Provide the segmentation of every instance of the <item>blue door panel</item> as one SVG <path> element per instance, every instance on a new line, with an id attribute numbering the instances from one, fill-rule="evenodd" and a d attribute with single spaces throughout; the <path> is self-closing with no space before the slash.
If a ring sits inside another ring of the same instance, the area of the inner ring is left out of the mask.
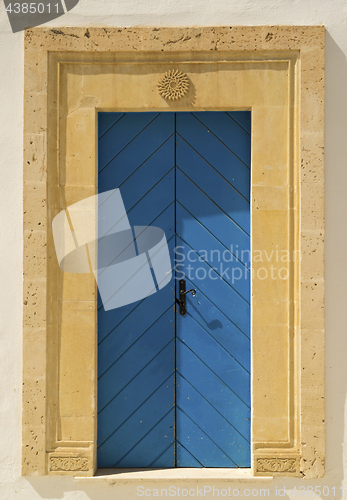
<path id="1" fill-rule="evenodd" d="M 177 369 L 183 376 L 187 375 L 188 380 L 191 371 L 199 371 L 203 362 L 223 383 L 227 387 L 245 404 L 250 406 L 249 372 L 228 353 L 224 348 L 222 344 L 220 344 L 212 337 L 191 317 L 187 315 L 187 318 L 178 319 L 177 331 L 179 331 L 178 338 L 181 342 L 177 344 L 177 352 L 180 353 L 177 359 Z M 195 357 L 191 359 L 193 366 L 184 362 L 184 354 L 186 351 L 182 345 L 186 346 L 194 353 Z M 216 390 L 219 385 L 216 381 Z M 225 411 L 230 411 L 228 406 Z"/>
<path id="2" fill-rule="evenodd" d="M 121 117 L 123 117 L 124 113 L 120 112 L 115 112 L 111 113 L 99 113 L 98 120 L 98 135 L 99 141 L 103 135 L 113 126 L 114 126 Z"/>
<path id="3" fill-rule="evenodd" d="M 159 390 L 163 387 L 168 389 L 168 393 L 174 390 L 174 382 L 172 385 L 172 377 L 174 376 L 175 368 L 172 356 L 172 344 L 170 343 L 159 352 L 155 359 L 155 364 L 148 364 L 121 390 L 114 397 L 110 399 L 100 411 L 98 419 L 98 424 L 99 428 L 98 435 L 99 446 L 103 449 L 103 457 L 106 449 L 105 442 L 108 442 L 120 426 L 125 423 L 129 417 L 137 412 L 142 414 L 143 418 L 147 418 L 144 412 L 144 403 L 152 396 L 151 402 L 158 398 Z M 109 442 L 109 456 L 105 455 L 109 460 L 112 455 L 114 461 L 119 456 L 114 454 L 113 445 Z M 162 405 L 155 404 L 156 410 L 161 409 Z M 128 396 L 131 389 L 131 397 Z"/>
<path id="4" fill-rule="evenodd" d="M 113 466 L 122 467 L 149 467 L 153 460 L 159 457 L 165 449 L 167 447 L 174 442 L 174 430 L 172 413 L 175 411 L 172 404 L 174 391 L 174 373 L 165 384 L 163 384 L 139 406 L 137 410 L 122 423 L 101 447 L 105 454 L 112 452 L 114 448 L 120 451 L 113 458 L 115 461 Z M 155 404 L 158 397 L 161 401 L 161 405 L 157 410 L 154 418 L 151 413 L 152 405 Z M 167 432 L 164 439 L 162 433 Z M 150 415 L 150 419 L 145 418 Z"/>
<path id="5" fill-rule="evenodd" d="M 128 211 L 128 217 L 131 225 L 155 225 L 153 222 L 173 201 L 174 193 L 174 169 L 171 169 L 156 185 L 134 204 L 130 204 L 126 192 L 124 196 L 124 203 L 125 207 Z M 145 221 L 151 221 L 147 224 L 145 224 Z M 174 215 L 174 210 L 172 210 L 172 214 Z"/>
<path id="6" fill-rule="evenodd" d="M 237 466 L 244 467 L 247 461 L 248 464 L 250 443 L 246 439 L 238 430 L 234 428 L 224 416 L 225 408 L 221 408 L 222 412 L 207 400 L 197 391 L 195 387 L 177 373 L 177 393 L 176 404 L 199 428 L 217 447 L 219 455 L 215 449 L 215 458 L 204 464 L 205 467 L 216 467 L 219 462 L 222 462 L 225 456 L 229 457 Z M 182 425 L 182 429 L 178 432 L 178 436 L 182 435 L 187 440 L 192 439 Z M 199 447 L 199 442 L 193 444 Z"/>
<path id="7" fill-rule="evenodd" d="M 173 423 L 175 416 L 175 411 L 173 407 L 165 416 L 160 419 L 150 431 L 143 436 L 139 444 L 134 446 L 122 459 L 115 464 L 116 467 L 122 467 L 126 468 L 135 467 L 153 467 L 153 463 L 158 462 L 161 464 L 157 467 L 163 467 L 162 463 L 167 463 L 167 459 L 163 454 L 168 446 L 173 442 Z M 174 457 L 172 455 L 170 467 L 174 467 Z"/>
<path id="8" fill-rule="evenodd" d="M 190 254 L 190 260 L 204 260 L 210 267 L 215 269 L 219 276 L 227 282 L 248 302 L 250 301 L 250 273 L 248 268 L 234 257 L 230 250 L 220 243 L 220 241 L 197 220 L 188 213 L 178 202 L 176 207 L 177 219 L 177 233 L 182 240 L 192 249 L 196 250 L 196 252 L 192 250 Z M 177 251 L 181 251 L 179 247 Z"/>
<path id="9" fill-rule="evenodd" d="M 176 427 L 178 436 L 177 440 L 194 458 L 191 463 L 183 466 L 188 467 L 196 467 L 195 460 L 200 463 L 202 467 L 213 467 L 212 463 L 219 467 L 237 467 L 237 465 L 205 432 L 177 405 L 176 414 Z M 177 466 L 181 467 L 179 455 L 177 457 Z"/>
<path id="10" fill-rule="evenodd" d="M 98 294 L 98 467 L 250 467 L 250 260 L 250 141 L 251 125 L 249 112 L 225 112 L 169 113 L 99 113 L 99 192 L 119 188 L 131 226 L 154 226 L 163 229 L 167 238 L 174 278 L 163 289 L 144 299 L 110 311 L 105 311 Z M 178 279 L 185 277 L 187 289 L 196 288 L 196 296 L 187 295 L 187 313 L 182 317 L 174 300 L 178 295 Z"/>
<path id="11" fill-rule="evenodd" d="M 246 113 L 243 111 L 235 111 L 226 113 L 241 127 L 250 135 L 251 133 L 251 114 L 250 112 Z"/>
<path id="12" fill-rule="evenodd" d="M 141 326 L 141 335 L 143 336 L 149 329 L 155 325 L 164 314 L 168 314 L 168 310 L 172 307 L 172 291 L 167 285 L 166 293 L 160 294 L 160 300 L 156 300 L 148 301 L 143 299 L 133 311 L 118 326 L 115 330 L 101 341 L 99 345 L 99 355 L 104 362 L 98 366 L 98 376 L 100 377 L 129 349 L 139 340 L 138 331 L 138 327 Z M 150 315 L 148 309 L 150 301 L 154 306 L 150 311 Z M 115 353 L 117 353 L 118 358 L 115 358 Z"/>
<path id="13" fill-rule="evenodd" d="M 202 467 L 202 465 L 181 443 L 177 440 L 176 444 L 177 464 L 180 467 L 191 467 L 198 468 Z"/>
<path id="14" fill-rule="evenodd" d="M 194 113 L 194 117 L 198 119 L 209 131 L 209 132 L 215 136 L 236 156 L 250 169 L 251 154 L 251 150 L 249 146 L 250 142 L 250 133 L 241 127 L 239 125 L 232 117 L 234 113 L 231 114 L 218 112 L 211 112 L 207 113 Z"/>
<path id="15" fill-rule="evenodd" d="M 211 406 L 222 415 L 225 420 L 247 441 L 249 441 L 249 427 L 250 409 L 248 405 L 231 389 L 226 384 L 201 358 L 183 341 L 177 343 L 177 350 L 181 359 L 177 369 L 178 373 L 185 371 L 185 380 L 206 400 L 206 404 Z M 209 428 L 210 422 L 206 417 L 205 411 L 199 417 L 199 426 Z M 185 401 L 182 395 L 183 391 L 180 391 L 178 395 L 181 402 L 180 407 L 184 405 Z"/>
<path id="16" fill-rule="evenodd" d="M 211 199 L 216 206 L 215 211 L 217 215 L 221 210 L 229 217 L 248 235 L 250 231 L 249 202 L 228 182 L 221 176 L 220 172 L 204 161 L 203 158 L 190 147 L 178 136 L 177 141 L 176 161 L 177 166 L 207 197 Z"/>
<path id="17" fill-rule="evenodd" d="M 103 345 L 105 339 L 112 333 L 116 340 L 110 338 L 107 342 L 114 342 L 119 348 L 118 354 L 123 353 L 123 344 L 125 350 L 132 340 L 137 338 L 138 332 L 134 331 L 130 331 L 126 325 L 134 326 L 139 321 L 144 321 L 143 317 L 148 310 L 152 310 L 156 305 L 160 296 L 152 295 L 141 301 L 124 306 L 120 308 L 111 310 L 105 313 L 99 299 L 98 327 L 99 349 L 103 349 L 106 355 L 106 350 Z M 173 296 L 173 290 L 168 286 L 161 291 L 159 303 L 160 307 L 157 313 L 159 318 L 160 311 L 165 310 L 172 304 Z M 128 334 L 128 338 L 123 338 L 119 330 L 124 327 Z M 105 369 L 99 362 L 99 372 L 103 373 Z M 116 354 L 111 352 L 110 355 L 113 356 Z M 125 322 L 124 326 L 121 325 Z"/>
<path id="18" fill-rule="evenodd" d="M 153 468 L 158 468 L 156 467 L 165 468 L 169 468 L 174 467 L 175 457 L 175 443 L 173 442 L 164 451 L 155 461 L 151 463 L 150 467 Z"/>
<path id="19" fill-rule="evenodd" d="M 122 450 L 116 458 L 113 466 L 122 467 L 143 467 L 141 457 L 144 457 L 143 463 L 147 463 L 148 468 L 152 461 L 160 456 L 166 447 L 174 442 L 174 434 L 173 417 L 171 423 L 172 425 L 171 430 L 169 425 L 171 416 L 174 411 L 172 403 L 174 390 L 174 375 L 172 375 L 165 384 L 161 385 L 153 395 L 149 396 L 137 410 L 129 417 L 124 422 L 101 447 L 107 453 L 114 448 Z M 161 405 L 157 410 L 155 417 L 147 421 L 145 415 L 151 415 L 151 409 L 157 398 L 161 399 Z M 165 440 L 162 439 L 162 431 L 167 432 Z M 152 440 L 147 440 L 150 434 Z M 134 465 L 126 465 L 133 462 L 134 460 Z"/>
<path id="20" fill-rule="evenodd" d="M 244 299 L 224 280 L 219 277 L 218 273 L 209 266 L 204 261 L 190 262 L 192 248 L 185 244 L 183 240 L 177 238 L 178 245 L 180 246 L 180 252 L 191 267 L 187 272 L 193 283 L 195 288 L 199 290 L 207 296 L 211 301 L 217 305 L 220 309 L 233 323 L 239 330 L 249 337 L 250 326 L 249 307 L 249 303 Z M 194 299 L 198 302 L 198 294 Z"/>
<path id="21" fill-rule="evenodd" d="M 204 160 L 214 167 L 220 169 L 222 174 L 248 201 L 250 197 L 249 187 L 250 183 L 250 169 L 236 156 L 191 113 L 177 113 L 176 124 L 176 128 L 177 134 L 202 156 Z"/>
<path id="22" fill-rule="evenodd" d="M 170 322 L 170 317 L 171 311 L 167 310 L 147 329 L 139 337 L 124 354 L 117 358 L 103 374 L 99 378 L 99 388 L 98 397 L 100 410 L 109 400 L 109 398 L 114 396 L 136 376 L 148 363 L 155 362 L 155 358 L 158 354 L 174 337 L 174 324 Z"/>
<path id="23" fill-rule="evenodd" d="M 149 147 L 150 141 L 145 142 L 146 146 L 146 150 L 141 149 L 141 144 L 135 144 L 140 140 L 131 142 L 127 147 L 108 164 L 104 168 L 98 175 L 99 190 L 105 191 L 114 185 L 121 188 L 126 181 L 131 178 L 132 174 L 143 167 L 145 164 L 145 169 L 153 163 L 153 155 L 157 158 L 164 155 L 167 150 L 169 143 L 173 148 L 173 139 L 172 135 L 166 139 L 167 134 L 165 134 L 164 143 L 160 135 L 156 136 L 156 142 L 155 147 Z M 163 167 L 167 161 L 167 156 L 164 165 L 159 165 L 159 167 Z M 151 136 L 154 131 L 150 130 L 151 134 L 147 134 Z"/>
<path id="24" fill-rule="evenodd" d="M 107 380 L 108 385 L 117 385 L 105 400 L 105 376 L 99 379 L 100 403 L 100 413 L 109 414 L 110 409 L 107 404 L 114 394 L 115 398 L 123 389 L 123 396 L 132 398 L 138 390 L 138 381 L 134 378 L 143 376 L 142 372 L 148 365 L 150 374 L 156 373 L 156 377 L 148 376 L 148 391 L 151 395 L 147 405 L 141 401 L 135 417 L 126 418 L 121 426 L 115 432 L 114 422 L 99 435 L 99 458 L 105 453 L 107 458 L 112 457 L 113 464 L 108 466 L 113 466 L 120 460 L 127 449 L 116 444 L 124 434 L 124 429 L 128 429 L 129 435 L 136 436 L 139 425 L 145 434 L 152 432 L 159 422 L 158 417 L 167 413 L 168 405 L 174 406 L 174 363 L 172 352 L 174 345 L 173 339 L 162 348 L 158 346 L 158 352 L 141 362 L 137 368 L 133 370 L 135 376 L 129 371 L 134 367 L 126 365 L 134 355 L 139 357 L 138 352 L 134 352 L 129 356 L 124 356 L 124 361 L 118 370 L 112 370 L 112 376 Z M 174 418 L 167 426 L 165 435 L 170 435 L 174 428 Z M 164 383 L 158 388 L 158 379 Z M 116 383 L 118 378 L 122 380 L 122 384 Z M 157 458 L 161 453 L 160 449 L 157 449 Z M 138 450 L 142 450 L 142 446 L 138 445 Z M 141 465 L 147 467 L 149 463 Z M 133 442 L 128 440 L 130 446 Z M 171 373 L 171 379 L 167 380 Z M 166 400 L 163 395 L 166 394 Z"/>
<path id="25" fill-rule="evenodd" d="M 129 210 L 140 200 L 149 193 L 150 194 L 154 187 L 165 177 L 168 172 L 168 164 L 167 159 L 169 155 L 173 156 L 174 144 L 174 138 L 172 137 L 167 141 L 149 158 L 137 169 L 119 186 L 126 209 Z M 171 164 L 172 170 L 175 164 Z"/>
<path id="26" fill-rule="evenodd" d="M 140 134 L 145 131 L 146 127 L 158 116 L 158 113 L 125 113 L 106 133 L 99 137 L 98 149 L 99 171 L 101 171 L 129 144 Z M 99 113 L 99 119 L 103 120 Z"/>
<path id="27" fill-rule="evenodd" d="M 250 286 L 248 266 L 250 243 L 250 169 L 250 135 L 226 113 L 177 114 L 176 124 L 177 142 L 176 152 L 177 244 L 180 248 L 180 256 L 192 287 L 197 290 L 195 297 L 189 296 L 186 316 L 176 315 L 176 381 L 177 439 L 203 467 L 247 467 L 250 463 L 250 351 L 249 346 L 250 324 Z M 217 309 L 222 319 L 208 326 L 208 319 Z M 237 340 L 234 349 L 228 337 L 231 331 Z M 236 346 L 242 349 L 242 355 L 238 357 Z M 220 328 L 218 337 L 210 332 Z M 177 465 L 180 466 L 179 447 L 177 453 Z M 185 451 L 184 465 L 190 461 Z M 200 454 L 205 445 L 209 453 Z M 241 262 L 236 259 L 242 250 Z"/>
<path id="28" fill-rule="evenodd" d="M 168 461 L 158 437 L 166 434 L 165 443 L 166 448 L 174 442 L 174 404 L 175 338 L 174 287 L 170 285 L 141 301 L 105 312 L 99 297 L 98 318 L 99 345 L 98 360 L 98 467 L 106 467 L 138 466 L 148 467 L 155 459 L 160 466 L 163 455 L 162 466 L 167 466 Z M 114 114 L 115 123 L 108 117 L 114 113 L 99 113 L 99 129 L 102 135 L 99 140 L 99 192 L 120 188 L 122 197 L 131 226 L 162 225 L 167 236 L 174 233 L 174 177 L 172 173 L 174 165 L 174 117 L 168 114 L 146 113 L 136 113 Z M 148 455 L 148 436 L 152 436 L 152 446 Z"/>
<path id="29" fill-rule="evenodd" d="M 189 311 L 189 316 L 193 318 L 203 328 L 218 342 L 223 345 L 224 349 L 250 373 L 249 338 L 239 330 L 225 314 L 205 295 L 198 289 L 199 294 L 197 300 L 189 294 L 187 299 Z M 187 289 L 194 288 L 195 284 L 191 280 L 187 279 Z"/>
<path id="30" fill-rule="evenodd" d="M 217 210 L 216 204 L 211 200 L 188 179 L 184 174 L 177 170 L 176 175 L 176 197 L 178 202 L 207 229 L 227 248 L 232 250 L 234 255 L 237 247 L 240 251 L 249 249 L 249 236 L 230 218 L 223 212 Z"/>

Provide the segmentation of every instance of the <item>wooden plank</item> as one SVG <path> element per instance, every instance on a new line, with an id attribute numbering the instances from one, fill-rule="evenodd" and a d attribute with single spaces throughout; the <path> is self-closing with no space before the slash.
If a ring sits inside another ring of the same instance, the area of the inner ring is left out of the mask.
<path id="1" fill-rule="evenodd" d="M 222 211 L 226 213 L 236 224 L 242 228 L 245 233 L 249 235 L 250 231 L 250 220 L 249 216 L 250 210 L 249 201 L 242 197 L 238 191 L 233 188 L 233 184 L 228 182 L 220 173 L 220 166 L 217 161 L 213 168 L 185 142 L 179 137 L 177 137 L 177 144 L 176 159 L 178 168 L 216 205 L 215 212 Z"/>
<path id="2" fill-rule="evenodd" d="M 226 165 L 232 174 L 233 184 L 238 191 L 247 199 L 249 199 L 250 171 L 244 163 L 239 159 L 214 136 L 190 113 L 177 113 L 176 123 L 177 125 L 177 134 L 180 136 L 204 158 L 208 162 L 213 165 L 217 164 L 225 167 Z"/>
<path id="3" fill-rule="evenodd" d="M 98 319 L 99 338 L 98 425 L 98 467 L 146 467 L 155 462 L 159 466 L 174 466 L 174 453 L 169 457 L 167 450 L 174 446 L 174 385 L 175 349 L 174 286 L 170 284 L 158 292 L 138 302 L 105 312 L 99 300 Z M 163 228 L 172 249 L 174 244 L 175 216 L 174 193 L 174 116 L 169 114 L 143 113 L 126 113 L 112 125 L 112 118 L 104 119 L 101 128 L 102 135 L 99 141 L 99 192 L 119 188 L 132 226 L 143 226 L 154 225 Z"/>
<path id="4" fill-rule="evenodd" d="M 134 344 L 119 357 L 116 355 L 116 360 L 99 378 L 99 392 L 98 403 L 100 409 L 113 397 L 119 392 L 149 363 L 155 360 L 155 356 L 174 338 L 174 325 L 170 320 L 172 317 L 172 313 L 169 309 L 142 335 L 137 331 L 138 338 Z M 172 351 L 172 359 L 174 355 L 174 351 Z M 129 397 L 132 397 L 130 392 Z"/>
<path id="5" fill-rule="evenodd" d="M 110 333 L 99 345 L 99 355 L 103 362 L 99 367 L 99 377 L 105 373 L 115 361 L 115 355 L 119 358 L 150 328 L 156 323 L 162 315 L 167 314 L 173 303 L 173 294 L 169 287 L 165 287 L 157 296 L 151 296 L 152 301 L 143 300 L 117 327 L 112 329 Z M 151 301 L 155 305 L 148 310 L 148 306 Z"/>
<path id="6" fill-rule="evenodd" d="M 108 464 L 111 458 L 114 467 L 147 467 L 155 460 L 160 461 L 159 458 L 170 444 L 174 443 L 174 410 L 173 405 L 174 383 L 174 375 L 172 375 L 166 384 L 161 385 L 131 416 L 127 418 L 119 428 L 100 446 L 99 453 L 101 461 L 103 455 L 107 458 Z M 162 457 L 162 463 L 167 463 L 167 457 Z M 155 414 L 152 413 L 153 407 L 157 408 Z M 174 460 L 172 455 L 171 466 Z"/>
<path id="7" fill-rule="evenodd" d="M 202 466 L 190 452 L 178 441 L 177 442 L 176 448 L 177 452 L 177 465 L 178 467 L 201 468 Z"/>
<path id="8" fill-rule="evenodd" d="M 141 191 L 134 193 L 133 200 L 138 196 L 143 196 L 143 190 L 149 189 L 174 166 L 173 156 L 174 150 L 174 139 L 173 134 L 165 133 L 165 128 L 160 129 L 161 133 L 157 135 L 154 129 L 157 122 L 153 122 L 152 126 L 147 127 L 148 133 L 141 134 L 139 138 L 134 140 L 131 144 L 99 173 L 99 193 L 110 189 L 121 188 L 122 197 L 127 189 L 127 185 L 131 185 L 135 189 Z M 159 119 L 157 125 L 161 125 Z M 142 187 L 142 182 L 146 183 Z M 138 143 L 141 137 L 141 143 Z M 153 139 L 150 138 L 154 135 Z"/>
<path id="9" fill-rule="evenodd" d="M 251 156 L 251 140 L 250 133 L 243 128 L 235 119 L 235 112 L 228 113 L 214 112 L 199 112 L 197 113 L 193 113 L 194 117 L 203 123 L 208 130 L 213 134 L 235 155 L 246 165 L 250 168 Z M 241 116 L 250 116 L 250 113 L 244 112 Z M 247 123 L 247 128 L 251 128 L 250 127 Z M 236 116 L 240 117 L 240 113 Z M 245 118 L 243 123 L 246 123 Z"/>
<path id="10" fill-rule="evenodd" d="M 221 382 L 233 392 L 237 396 L 241 403 L 241 407 L 247 406 L 250 407 L 250 373 L 239 363 L 223 348 L 222 344 L 217 343 L 200 325 L 187 314 L 185 317 L 178 321 L 177 330 L 179 339 L 195 354 L 196 358 L 191 358 L 191 361 L 195 360 L 193 367 L 177 358 L 177 370 L 180 367 L 186 369 L 180 373 L 189 380 L 190 378 L 190 371 L 194 369 L 198 370 L 202 362 L 212 371 L 211 377 L 215 380 L 212 374 L 219 378 Z M 182 348 L 181 344 L 177 344 L 177 353 L 183 356 L 186 351 Z M 225 413 L 229 412 L 229 406 L 224 406 Z M 178 352 L 179 346 L 181 350 Z"/>
<path id="11" fill-rule="evenodd" d="M 237 122 L 247 133 L 251 134 L 251 112 L 238 111 L 235 111 L 231 112 L 227 112 L 229 116 Z"/>
<path id="12" fill-rule="evenodd" d="M 139 134 L 159 115 L 156 113 L 126 113 L 112 128 L 109 133 L 104 134 L 99 140 L 98 156 L 99 162 L 99 171 L 101 170 L 110 162 Z"/>
<path id="13" fill-rule="evenodd" d="M 189 212 L 221 242 L 226 248 L 230 249 L 232 244 L 235 251 L 237 245 L 242 249 L 249 249 L 249 236 L 225 214 L 218 210 L 218 207 L 195 186 L 184 174 L 177 170 L 176 175 L 176 179 L 177 201 Z"/>
<path id="14" fill-rule="evenodd" d="M 134 377 L 126 387 L 122 390 L 101 409 L 98 414 L 98 435 L 99 447 L 132 415 L 138 410 L 143 403 L 163 385 L 169 389 L 171 386 L 170 377 L 174 374 L 175 364 L 171 355 L 172 345 L 170 342 L 156 357 L 155 371 L 152 364 L 147 364 L 139 374 Z M 131 392 L 132 397 L 128 397 Z M 174 390 L 174 385 L 171 389 Z"/>
<path id="15" fill-rule="evenodd" d="M 235 256 L 210 232 L 181 205 L 178 202 L 176 207 L 177 219 L 177 232 L 192 250 L 189 255 L 189 260 L 194 261 L 198 261 L 203 260 L 208 263 L 210 267 L 215 269 L 220 279 L 223 279 L 232 287 L 248 302 L 250 302 L 250 272 L 248 268 L 250 262 L 243 263 L 237 260 Z M 247 251 L 243 255 L 245 259 L 250 255 L 248 245 Z M 181 258 L 179 254 L 179 248 L 177 248 L 177 261 Z M 241 250 L 238 244 L 239 255 Z M 236 247 L 237 242 L 234 242 L 234 247 Z M 225 273 L 226 269 L 229 272 Z"/>
<path id="16" fill-rule="evenodd" d="M 198 293 L 196 299 L 189 294 L 187 298 L 188 310 L 188 314 L 219 343 L 243 366 L 250 372 L 250 341 L 248 337 L 239 330 L 225 314 L 207 297 L 198 288 Z M 188 278 L 186 281 L 188 289 L 194 288 L 195 284 Z"/>
<path id="17" fill-rule="evenodd" d="M 250 438 L 249 428 L 250 408 L 227 386 L 223 380 L 219 377 L 205 364 L 201 361 L 184 341 L 177 342 L 177 350 L 181 359 L 176 371 L 181 375 L 182 370 L 185 374 L 185 379 L 200 395 L 215 411 L 222 415 L 228 424 L 249 442 Z M 206 413 L 203 411 L 199 417 L 200 427 L 208 429 L 205 432 L 211 436 L 208 430 L 211 423 Z M 185 397 L 181 397 L 177 399 L 177 404 L 185 411 L 184 407 L 187 402 Z M 240 444 L 244 444 L 242 439 Z"/>
<path id="18" fill-rule="evenodd" d="M 135 446 L 127 455 L 115 464 L 116 467 L 149 467 L 152 462 L 157 461 L 160 463 L 160 457 L 167 447 L 169 443 L 172 443 L 174 439 L 174 428 L 173 424 L 175 412 L 173 407 L 142 439 L 140 443 Z M 164 464 L 167 463 L 167 457 L 164 456 L 162 461 L 166 461 L 160 467 L 166 466 Z M 172 456 L 170 466 L 174 466 L 174 456 Z M 164 400 L 163 401 L 168 408 L 169 402 Z M 131 439 L 131 434 L 128 435 L 129 439 Z"/>
<path id="19" fill-rule="evenodd" d="M 175 459 L 175 443 L 173 442 L 163 453 L 163 454 L 154 460 L 149 466 L 150 467 L 154 469 L 157 468 L 169 468 L 174 467 Z"/>
<path id="20" fill-rule="evenodd" d="M 187 113 L 177 115 L 176 222 L 176 260 L 177 274 L 186 278 L 186 289 L 194 288 L 198 291 L 195 296 L 187 295 L 187 313 L 183 316 L 177 314 L 176 339 L 176 380 L 177 444 L 177 466 L 196 466 L 196 462 L 206 467 L 250 467 L 250 274 L 248 269 L 250 254 L 250 174 L 249 170 L 250 154 L 250 136 L 232 117 L 225 113 L 201 112 L 194 115 Z"/>
<path id="21" fill-rule="evenodd" d="M 177 406 L 176 426 L 178 439 L 179 441 L 203 467 L 212 467 L 216 466 L 221 467 L 235 467 L 236 465 L 226 454 L 223 450 L 218 447 L 200 428 L 197 424 L 178 407 Z M 177 466 L 181 466 L 180 461 Z M 192 464 L 187 466 L 196 466 Z M 178 454 L 178 462 L 180 458 Z"/>
<path id="22" fill-rule="evenodd" d="M 245 461 L 250 458 L 249 447 L 249 442 L 226 420 L 222 414 L 218 411 L 190 384 L 182 377 L 178 373 L 177 378 L 177 387 L 178 387 L 176 403 L 177 407 L 194 422 L 199 429 L 203 434 L 199 440 L 206 440 L 209 446 L 213 452 L 214 458 L 209 457 L 208 465 L 202 464 L 210 467 L 220 466 L 225 457 L 229 458 L 232 462 L 238 466 L 244 466 Z M 183 426 L 180 430 L 178 439 L 183 443 L 190 443 L 189 449 L 196 458 L 200 461 L 196 448 L 200 448 L 200 442 L 193 441 L 190 435 L 190 426 L 187 430 Z M 219 452 L 217 455 L 217 448 Z"/>
<path id="23" fill-rule="evenodd" d="M 185 273 L 198 289 L 202 291 L 233 323 L 233 324 L 249 338 L 250 326 L 249 303 L 242 298 L 227 282 L 219 278 L 216 272 L 204 262 L 189 262 L 189 253 L 192 249 L 185 244 L 179 237 L 177 240 L 177 246 L 181 246 L 180 251 L 184 258 L 187 265 Z M 196 300 L 199 300 L 197 295 Z"/>
<path id="24" fill-rule="evenodd" d="M 105 134 L 106 131 L 110 130 L 113 125 L 124 116 L 124 113 L 120 112 L 99 112 L 98 115 L 98 138 L 100 139 L 101 136 Z"/>

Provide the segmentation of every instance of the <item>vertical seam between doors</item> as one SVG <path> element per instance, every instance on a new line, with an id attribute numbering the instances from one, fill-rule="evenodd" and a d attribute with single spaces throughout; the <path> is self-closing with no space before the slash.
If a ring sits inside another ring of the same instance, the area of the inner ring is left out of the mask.
<path id="1" fill-rule="evenodd" d="M 177 377 L 177 354 L 176 350 L 177 344 L 177 310 L 176 301 L 174 305 L 175 316 L 175 320 L 174 333 L 175 337 L 174 348 L 175 361 L 174 382 L 174 406 L 175 410 L 174 415 L 174 467 L 177 467 L 177 421 L 176 398 L 176 389 Z M 176 297 L 176 268 L 175 251 L 177 243 L 177 236 L 176 215 L 177 211 L 176 190 L 176 174 L 177 170 L 176 161 L 176 145 L 177 137 L 176 122 L 176 118 L 177 114 L 174 112 L 174 235 L 174 269 L 174 296 L 176 300 Z"/>

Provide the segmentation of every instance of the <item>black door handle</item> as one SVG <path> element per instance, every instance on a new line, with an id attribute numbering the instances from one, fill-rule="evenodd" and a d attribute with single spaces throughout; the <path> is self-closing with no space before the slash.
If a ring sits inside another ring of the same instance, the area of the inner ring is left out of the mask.
<path id="1" fill-rule="evenodd" d="M 197 294 L 195 289 L 191 289 L 186 291 L 186 283 L 184 279 L 179 280 L 179 299 L 175 299 L 179 306 L 181 315 L 185 315 L 186 311 L 186 295 L 191 292 L 193 297 Z"/>

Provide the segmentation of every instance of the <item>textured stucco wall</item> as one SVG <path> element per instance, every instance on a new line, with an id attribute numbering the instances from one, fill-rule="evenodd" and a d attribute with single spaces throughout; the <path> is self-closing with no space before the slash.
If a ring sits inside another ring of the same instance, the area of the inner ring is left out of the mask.
<path id="1" fill-rule="evenodd" d="M 245 2 L 210 0 L 147 1 L 135 0 L 124 2 L 112 0 L 82 0 L 70 13 L 51 22 L 51 26 L 78 26 L 99 25 L 129 26 L 136 25 L 159 26 L 207 25 L 325 24 L 327 30 L 326 45 L 326 252 L 326 477 L 320 480 L 275 480 L 272 485 L 256 483 L 241 486 L 241 492 L 245 488 L 270 488 L 270 498 L 276 498 L 276 489 L 286 487 L 286 498 L 298 498 L 288 492 L 293 486 L 329 486 L 332 499 L 334 486 L 337 498 L 342 498 L 341 491 L 347 466 L 345 439 L 345 397 L 347 386 L 347 338 L 345 331 L 347 266 L 345 257 L 347 246 L 347 228 L 345 224 L 347 206 L 345 194 L 347 179 L 346 159 L 347 153 L 347 100 L 345 96 L 347 85 L 347 38 L 346 19 L 347 3 L 343 0 L 325 2 L 321 0 L 252 0 Z M 23 32 L 12 34 L 3 3 L 0 6 L 1 115 L 0 154 L 1 175 L 0 192 L 0 273 L 2 285 L 0 289 L 0 499 L 77 499 L 106 500 L 116 498 L 137 498 L 136 489 L 131 484 L 113 485 L 74 483 L 72 478 L 47 477 L 26 479 L 20 477 L 22 319 L 22 167 Z M 241 485 L 233 482 L 232 489 Z"/>

